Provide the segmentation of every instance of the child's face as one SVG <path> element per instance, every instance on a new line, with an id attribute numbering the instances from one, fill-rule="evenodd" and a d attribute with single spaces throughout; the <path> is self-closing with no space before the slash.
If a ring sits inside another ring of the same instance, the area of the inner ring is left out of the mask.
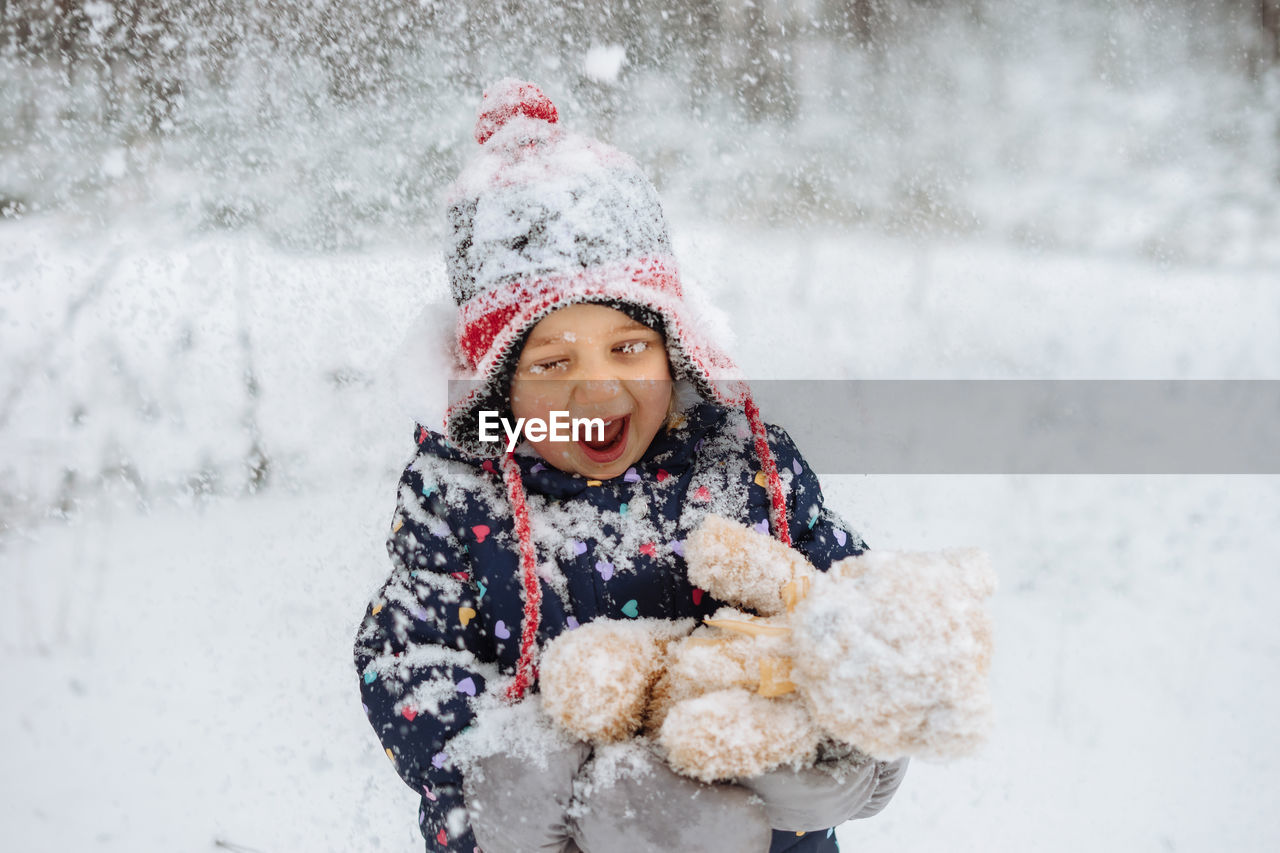
<path id="1" fill-rule="evenodd" d="M 641 458 L 666 419 L 672 395 L 672 378 L 661 334 L 615 309 L 598 304 L 574 304 L 554 311 L 534 326 L 521 353 L 511 385 L 511 407 L 515 417 L 549 419 L 551 411 L 568 411 L 570 418 L 603 418 L 606 422 L 603 441 L 530 441 L 540 456 L 554 467 L 594 479 L 609 479 L 620 475 Z"/>

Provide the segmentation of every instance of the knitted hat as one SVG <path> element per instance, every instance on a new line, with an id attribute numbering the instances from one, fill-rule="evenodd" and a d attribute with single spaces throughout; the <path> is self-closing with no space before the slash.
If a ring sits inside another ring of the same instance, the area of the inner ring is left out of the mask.
<path id="1" fill-rule="evenodd" d="M 664 215 L 655 189 L 631 157 L 600 141 L 562 130 L 554 104 L 535 85 L 507 78 L 485 92 L 474 135 L 482 148 L 449 189 L 448 212 L 451 231 L 447 262 L 451 293 L 459 308 L 456 343 L 463 374 L 451 386 L 444 434 L 459 449 L 480 456 L 493 456 L 493 445 L 478 440 L 478 412 L 483 409 L 504 410 L 512 369 L 525 335 L 541 319 L 562 306 L 600 301 L 630 313 L 625 306 L 634 306 L 659 317 L 675 377 L 689 380 L 706 399 L 738 407 L 747 391 L 731 359 L 700 334 L 685 303 Z"/>
<path id="2" fill-rule="evenodd" d="M 732 360 L 699 332 L 686 305 L 658 193 L 631 157 L 597 140 L 562 130 L 556 106 L 533 84 L 507 78 L 485 91 L 474 134 L 482 149 L 452 184 L 447 202 L 452 239 L 446 258 L 451 291 L 459 310 L 455 334 L 457 370 L 444 420 L 445 438 L 458 449 L 483 458 L 494 455 L 496 446 L 478 439 L 478 411 L 506 409 L 512 370 L 528 333 L 538 321 L 558 308 L 577 303 L 603 303 L 619 309 L 661 332 L 676 378 L 688 380 L 705 399 L 745 409 L 771 497 L 771 521 L 776 536 L 791 544 L 781 483 L 759 413 Z M 541 599 L 531 527 L 519 466 L 510 452 L 503 458 L 503 475 L 514 514 L 525 597 L 520 663 L 508 696 L 519 699 L 531 684 Z"/>

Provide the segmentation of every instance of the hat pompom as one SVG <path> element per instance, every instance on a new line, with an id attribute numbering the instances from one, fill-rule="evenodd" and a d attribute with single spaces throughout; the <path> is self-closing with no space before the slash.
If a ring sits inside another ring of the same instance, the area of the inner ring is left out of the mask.
<path id="1" fill-rule="evenodd" d="M 554 125 L 558 120 L 558 112 L 552 101 L 534 84 L 507 77 L 485 91 L 479 110 L 475 131 L 475 139 L 482 145 L 512 118 L 519 115 L 542 120 Z"/>

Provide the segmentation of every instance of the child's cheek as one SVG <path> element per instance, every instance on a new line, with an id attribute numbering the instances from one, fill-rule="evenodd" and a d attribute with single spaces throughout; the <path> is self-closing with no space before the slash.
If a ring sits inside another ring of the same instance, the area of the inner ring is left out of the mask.
<path id="1" fill-rule="evenodd" d="M 520 379 L 513 382 L 511 396 L 511 408 L 517 418 L 549 420 L 551 411 L 567 410 L 568 394 L 567 383 L 562 381 L 535 379 Z"/>

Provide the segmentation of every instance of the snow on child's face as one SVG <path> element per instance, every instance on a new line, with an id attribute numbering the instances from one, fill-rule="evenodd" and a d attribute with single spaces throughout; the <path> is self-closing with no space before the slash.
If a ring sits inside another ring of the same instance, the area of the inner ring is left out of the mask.
<path id="1" fill-rule="evenodd" d="M 570 418 L 601 418 L 606 422 L 602 441 L 554 441 L 549 438 L 529 442 L 542 458 L 560 470 L 602 480 L 619 476 L 642 457 L 666 419 L 672 396 L 672 378 L 661 334 L 613 308 L 590 303 L 569 305 L 552 312 L 533 327 L 521 352 L 511 384 L 511 408 L 515 418 L 539 418 L 549 423 L 552 411 L 568 411 Z"/>

